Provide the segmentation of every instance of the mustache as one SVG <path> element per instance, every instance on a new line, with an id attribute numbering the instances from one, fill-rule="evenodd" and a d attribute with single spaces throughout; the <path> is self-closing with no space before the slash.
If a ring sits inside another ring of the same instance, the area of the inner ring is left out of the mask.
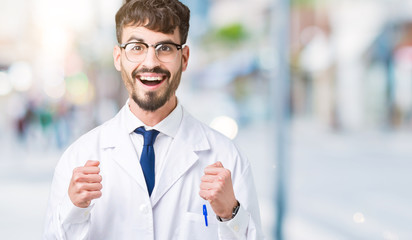
<path id="1" fill-rule="evenodd" d="M 156 68 L 149 69 L 149 68 L 135 69 L 132 73 L 132 78 L 135 79 L 138 74 L 147 73 L 152 73 L 165 74 L 169 79 L 171 75 L 169 71 L 161 68 L 159 67 L 154 67 Z"/>

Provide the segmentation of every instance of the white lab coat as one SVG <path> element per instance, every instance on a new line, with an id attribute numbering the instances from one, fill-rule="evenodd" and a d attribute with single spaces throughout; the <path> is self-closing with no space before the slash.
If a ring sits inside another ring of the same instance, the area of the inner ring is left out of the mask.
<path id="1" fill-rule="evenodd" d="M 136 152 L 129 135 L 123 126 L 124 121 L 120 112 L 112 119 L 81 137 L 65 151 L 55 170 L 48 207 L 44 239 L 125 239 L 160 240 L 175 239 L 179 240 L 244 239 L 263 239 L 261 229 L 259 209 L 250 165 L 248 161 L 240 156 L 239 152 L 230 140 L 206 126 L 183 110 L 183 118 L 179 129 L 171 145 L 164 163 L 165 164 L 151 196 L 148 196 L 145 181 Z M 199 187 L 204 168 L 217 161 L 221 161 L 224 167 L 231 171 L 235 195 L 241 205 L 241 209 L 236 217 L 228 222 L 218 222 L 209 203 L 199 196 Z M 71 203 L 67 193 L 73 169 L 84 165 L 87 160 L 99 160 L 103 186 L 101 198 L 93 200 L 89 208 L 78 208 Z M 203 204 L 207 205 L 209 226 L 206 228 L 202 208 Z"/>

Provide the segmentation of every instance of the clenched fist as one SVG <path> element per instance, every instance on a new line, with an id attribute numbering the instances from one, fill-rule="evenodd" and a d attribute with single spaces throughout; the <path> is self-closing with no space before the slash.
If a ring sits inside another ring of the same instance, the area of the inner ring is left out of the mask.
<path id="1" fill-rule="evenodd" d="M 224 168 L 221 162 L 217 162 L 213 164 L 206 167 L 204 171 L 204 175 L 201 179 L 200 190 L 199 194 L 203 199 L 208 200 L 212 208 L 216 215 L 222 218 L 228 219 L 232 219 L 232 212 L 234 207 L 237 206 L 237 201 L 235 197 L 231 177 L 231 172 L 227 169 Z"/>
<path id="2" fill-rule="evenodd" d="M 100 162 L 98 161 L 88 160 L 84 166 L 75 168 L 71 179 L 68 191 L 69 196 L 71 200 L 74 205 L 81 208 L 85 208 L 89 206 L 92 199 L 95 199 L 101 197 L 102 193 L 101 194 L 102 184 L 101 185 L 102 178 L 100 174 L 99 176 L 100 170 L 99 166 Z"/>

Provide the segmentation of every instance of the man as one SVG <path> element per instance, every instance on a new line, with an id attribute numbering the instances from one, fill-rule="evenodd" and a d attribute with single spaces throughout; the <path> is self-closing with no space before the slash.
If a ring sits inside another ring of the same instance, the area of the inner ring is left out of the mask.
<path id="1" fill-rule="evenodd" d="M 179 85 L 181 74 L 188 67 L 189 47 L 184 45 L 187 39 L 190 12 L 188 8 L 177 0 L 132 0 L 126 2 L 116 14 L 116 28 L 119 45 L 114 47 L 113 55 L 115 68 L 120 72 L 129 95 L 128 101 L 114 118 L 84 135 L 67 149 L 56 167 L 50 195 L 45 233 L 45 239 L 205 239 L 263 239 L 261 228 L 258 203 L 249 162 L 242 158 L 231 141 L 190 116 L 179 103 L 175 93 Z"/>

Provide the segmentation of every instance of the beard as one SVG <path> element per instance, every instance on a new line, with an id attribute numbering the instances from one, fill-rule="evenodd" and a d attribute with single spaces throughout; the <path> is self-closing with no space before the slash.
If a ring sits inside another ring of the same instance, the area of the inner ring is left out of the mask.
<path id="1" fill-rule="evenodd" d="M 123 78 L 124 80 L 130 96 L 137 105 L 142 109 L 150 112 L 154 112 L 166 104 L 175 93 L 180 83 L 181 76 L 182 72 L 182 66 L 180 66 L 178 71 L 172 77 L 169 71 L 158 67 L 151 69 L 144 68 L 139 70 L 134 70 L 131 75 L 131 78 L 128 77 L 126 73 L 122 71 Z M 167 85 L 158 91 L 151 91 L 145 92 L 143 96 L 137 94 L 136 84 L 134 84 L 134 81 L 140 81 L 139 79 L 135 79 L 137 75 L 143 73 L 154 73 L 165 74 L 166 78 L 162 84 Z"/>

